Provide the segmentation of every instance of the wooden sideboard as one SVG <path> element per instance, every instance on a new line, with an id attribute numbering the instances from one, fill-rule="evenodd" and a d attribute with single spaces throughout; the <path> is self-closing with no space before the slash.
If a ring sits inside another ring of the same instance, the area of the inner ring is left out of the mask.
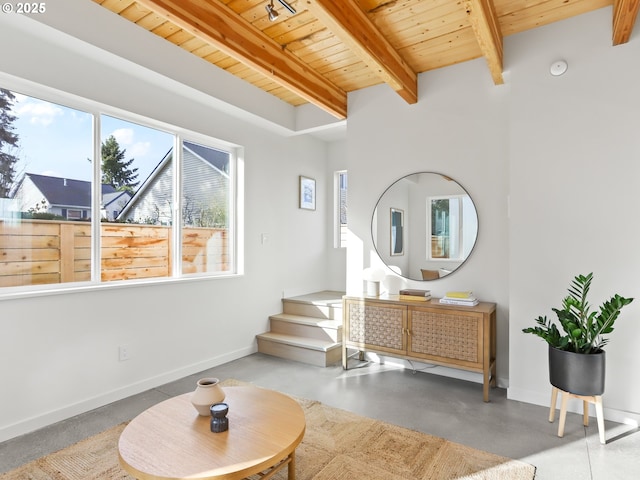
<path id="1" fill-rule="evenodd" d="M 348 368 L 348 348 L 356 349 L 362 352 L 369 352 L 466 370 L 483 374 L 483 400 L 489 402 L 489 387 L 496 385 L 496 303 L 482 302 L 472 307 L 440 304 L 438 298 L 427 301 L 401 301 L 397 295 L 385 295 L 378 297 L 365 297 L 343 296 L 343 333 L 342 360 L 344 369 Z"/>

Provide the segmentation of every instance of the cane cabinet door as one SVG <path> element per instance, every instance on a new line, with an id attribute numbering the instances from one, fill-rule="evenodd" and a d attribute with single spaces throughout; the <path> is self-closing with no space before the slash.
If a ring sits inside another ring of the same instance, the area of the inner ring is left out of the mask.
<path id="1" fill-rule="evenodd" d="M 371 347 L 378 351 L 399 354 L 406 354 L 407 346 L 406 342 L 407 312 L 406 306 L 381 303 L 373 301 L 346 300 L 347 313 L 345 311 L 346 324 L 345 339 L 347 344 L 354 347 L 363 348 Z"/>
<path id="2" fill-rule="evenodd" d="M 408 348 L 408 356 L 457 365 L 481 369 L 483 364 L 483 314 L 469 311 L 455 310 L 450 311 L 439 308 L 417 307 L 409 307 L 408 329 L 409 333 Z"/>

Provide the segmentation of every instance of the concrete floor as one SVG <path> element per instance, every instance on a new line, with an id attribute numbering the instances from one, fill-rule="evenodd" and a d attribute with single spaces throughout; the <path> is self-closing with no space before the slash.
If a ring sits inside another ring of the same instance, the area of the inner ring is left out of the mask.
<path id="1" fill-rule="evenodd" d="M 326 404 L 438 436 L 473 447 L 530 463 L 537 467 L 536 480 L 572 479 L 607 480 L 640 478 L 640 434 L 637 427 L 606 422 L 606 446 L 599 443 L 596 420 L 592 417 L 589 428 L 583 428 L 581 415 L 568 414 L 564 438 L 557 438 L 557 419 L 553 425 L 548 422 L 548 408 L 507 400 L 505 389 L 492 389 L 489 403 L 482 402 L 482 388 L 480 384 L 424 373 L 387 365 L 367 364 L 345 371 L 339 366 L 324 368 L 301 364 L 257 353 L 139 394 L 0 444 L 0 473 L 8 470 L 132 418 L 148 407 L 174 395 L 192 391 L 198 378 L 212 376 L 222 379 L 233 378 L 301 397 L 319 400 Z"/>

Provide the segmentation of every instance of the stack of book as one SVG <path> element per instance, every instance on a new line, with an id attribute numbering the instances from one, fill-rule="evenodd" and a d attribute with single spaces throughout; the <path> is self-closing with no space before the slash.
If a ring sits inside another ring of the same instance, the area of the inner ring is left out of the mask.
<path id="1" fill-rule="evenodd" d="M 399 292 L 399 300 L 418 301 L 423 301 L 425 302 L 431 300 L 431 295 L 430 290 L 412 289 L 401 289 Z"/>
<path id="2" fill-rule="evenodd" d="M 440 303 L 445 304 L 464 306 L 473 306 L 478 305 L 479 301 L 473 294 L 471 291 L 451 291 L 446 293 L 444 297 L 440 299 Z"/>

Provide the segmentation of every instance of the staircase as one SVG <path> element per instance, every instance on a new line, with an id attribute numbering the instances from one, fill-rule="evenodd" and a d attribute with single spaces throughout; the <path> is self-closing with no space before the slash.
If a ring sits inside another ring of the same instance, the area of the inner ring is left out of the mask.
<path id="1" fill-rule="evenodd" d="M 270 331 L 256 336 L 258 344 L 258 351 L 262 353 L 318 366 L 326 367 L 341 362 L 342 330 L 342 297 L 345 292 L 327 291 L 322 291 L 315 293 L 294 297 L 282 299 L 283 307 L 283 313 L 269 316 L 270 324 Z"/>

